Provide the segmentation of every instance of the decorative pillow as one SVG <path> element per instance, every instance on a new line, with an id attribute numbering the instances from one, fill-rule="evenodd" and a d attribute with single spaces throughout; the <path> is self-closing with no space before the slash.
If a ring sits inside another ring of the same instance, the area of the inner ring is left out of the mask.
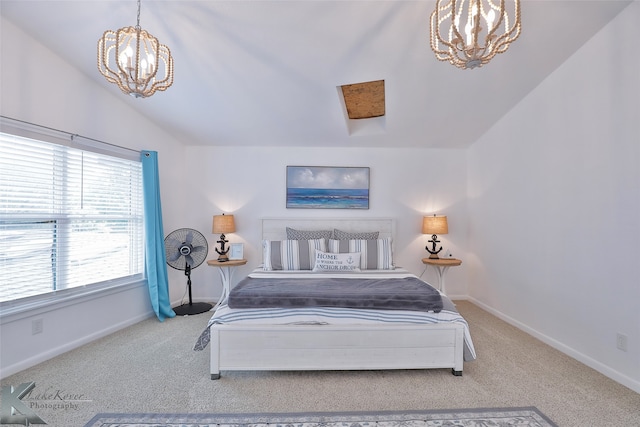
<path id="1" fill-rule="evenodd" d="M 263 269 L 268 271 L 275 270 L 312 270 L 314 265 L 316 250 L 326 251 L 325 239 L 315 239 L 311 240 L 285 240 L 277 241 L 263 240 L 263 252 L 264 256 Z"/>
<path id="2" fill-rule="evenodd" d="M 315 264 L 313 270 L 315 272 L 360 272 L 360 253 L 329 253 L 318 250 L 316 250 L 316 255 Z"/>
<path id="3" fill-rule="evenodd" d="M 371 232 L 348 232 L 342 231 L 338 229 L 334 229 L 332 238 L 338 240 L 375 240 L 379 238 L 379 231 Z"/>
<path id="4" fill-rule="evenodd" d="M 288 227 L 286 227 L 286 233 L 287 239 L 294 240 L 305 240 L 324 239 L 329 240 L 332 235 L 332 230 L 299 230 Z"/>
<path id="5" fill-rule="evenodd" d="M 329 240 L 329 252 L 334 253 L 348 253 L 361 252 L 360 263 L 361 270 L 370 269 L 380 269 L 389 270 L 395 268 L 393 264 L 391 238 L 368 240 L 357 239 L 347 240 L 337 240 L 333 239 Z"/>

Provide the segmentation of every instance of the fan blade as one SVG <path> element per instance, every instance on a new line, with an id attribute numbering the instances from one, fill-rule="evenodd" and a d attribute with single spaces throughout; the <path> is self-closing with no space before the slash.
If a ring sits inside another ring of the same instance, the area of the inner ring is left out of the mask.
<path id="1" fill-rule="evenodd" d="M 192 249 L 192 253 L 196 253 L 201 252 L 207 249 L 203 246 L 197 246 L 193 248 Z"/>
<path id="2" fill-rule="evenodd" d="M 185 258 L 187 264 L 189 264 L 189 266 L 193 266 L 194 265 L 194 261 L 192 257 L 190 255 L 186 255 Z"/>
<path id="3" fill-rule="evenodd" d="M 189 230 L 186 235 L 184 244 L 185 243 L 191 245 L 193 238 L 193 234 L 191 230 Z"/>
<path id="4" fill-rule="evenodd" d="M 168 261 L 173 262 L 174 262 L 180 258 L 181 256 L 182 255 L 178 252 L 173 253 L 168 259 Z"/>
<path id="5" fill-rule="evenodd" d="M 181 243 L 177 240 L 173 238 L 168 238 L 165 243 L 168 246 L 171 248 L 175 248 L 179 246 L 180 244 Z"/>

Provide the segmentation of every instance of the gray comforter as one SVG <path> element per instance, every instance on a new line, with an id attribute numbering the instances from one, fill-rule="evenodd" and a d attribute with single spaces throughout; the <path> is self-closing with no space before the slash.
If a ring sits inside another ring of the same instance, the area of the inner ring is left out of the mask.
<path id="1" fill-rule="evenodd" d="M 386 278 L 375 279 L 369 278 L 346 278 L 322 277 L 301 279 L 297 278 L 259 278 L 245 277 L 230 292 L 228 303 L 229 308 L 321 307 L 365 308 L 370 309 L 428 311 L 440 312 L 443 307 L 442 297 L 437 290 L 416 277 Z"/>

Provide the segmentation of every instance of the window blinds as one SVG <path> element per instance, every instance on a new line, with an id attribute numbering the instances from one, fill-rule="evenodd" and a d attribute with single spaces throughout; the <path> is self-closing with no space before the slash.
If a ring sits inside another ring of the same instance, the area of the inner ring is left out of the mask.
<path id="1" fill-rule="evenodd" d="M 143 217 L 142 174 L 140 162 L 0 132 L 0 302 L 66 289 L 119 280 L 141 275 L 143 271 Z"/>

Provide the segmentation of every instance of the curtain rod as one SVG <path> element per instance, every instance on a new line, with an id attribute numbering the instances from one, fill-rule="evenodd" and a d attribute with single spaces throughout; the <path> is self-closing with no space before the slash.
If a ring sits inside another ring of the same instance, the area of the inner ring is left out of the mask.
<path id="1" fill-rule="evenodd" d="M 0 118 L 19 123 L 44 129 L 55 132 L 57 132 L 68 135 L 71 141 L 74 141 L 74 138 L 77 137 L 102 144 L 104 144 L 116 148 L 130 151 L 134 153 L 141 153 L 141 150 L 136 150 L 129 148 L 91 138 L 61 130 L 37 124 L 29 122 L 0 115 Z"/>

